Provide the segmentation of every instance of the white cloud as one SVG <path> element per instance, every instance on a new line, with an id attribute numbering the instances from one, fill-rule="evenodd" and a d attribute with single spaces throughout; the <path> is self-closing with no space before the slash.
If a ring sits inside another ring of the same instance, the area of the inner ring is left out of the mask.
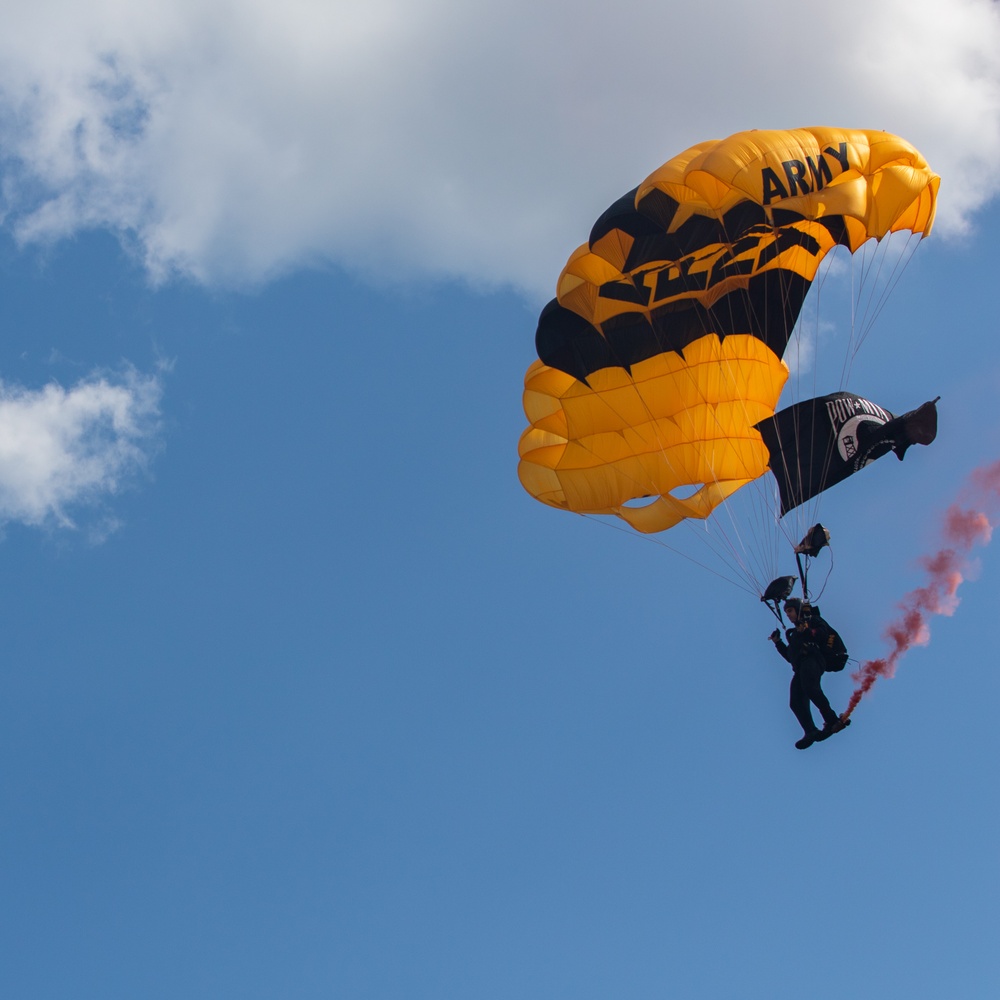
<path id="1" fill-rule="evenodd" d="M 546 296 L 569 250 L 584 238 L 594 216 L 664 159 L 694 142 L 745 128 L 829 124 L 894 130 L 914 142 L 943 176 L 939 229 L 957 233 L 1000 185 L 1000 8 L 988 0 L 847 0 L 823 6 L 785 0 L 722 0 L 707 7 L 656 0 L 566 4 L 540 0 L 488 4 L 454 0 L 141 0 L 37 0 L 32 4 L 0 0 L 0 137 L 6 156 L 3 192 L 8 224 L 25 240 L 53 239 L 87 226 L 111 226 L 135 244 L 154 277 L 179 273 L 203 282 L 252 283 L 305 263 L 331 261 L 385 283 L 428 276 L 517 285 Z"/>
<path id="2" fill-rule="evenodd" d="M 18 522 L 34 526 L 75 527 L 73 512 L 80 509 L 99 510 L 108 496 L 113 495 L 143 469 L 157 438 L 161 385 L 159 377 L 143 375 L 130 369 L 118 376 L 93 375 L 67 389 L 55 383 L 36 389 L 0 383 L 0 523 Z"/>

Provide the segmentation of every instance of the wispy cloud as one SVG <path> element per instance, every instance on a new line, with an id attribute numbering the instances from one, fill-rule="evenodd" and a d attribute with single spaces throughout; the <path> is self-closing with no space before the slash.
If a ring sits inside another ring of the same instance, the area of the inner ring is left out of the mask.
<path id="1" fill-rule="evenodd" d="M 17 522 L 33 526 L 76 528 L 78 514 L 98 512 L 102 532 L 110 525 L 103 510 L 105 503 L 144 470 L 157 441 L 160 418 L 161 377 L 128 369 L 117 375 L 93 375 L 68 388 L 52 383 L 38 389 L 0 383 L 0 523 Z"/>
<path id="2" fill-rule="evenodd" d="M 118 231 L 137 248 L 154 278 L 177 273 L 208 283 L 253 283 L 308 262 L 334 262 L 385 283 L 425 276 L 515 284 L 540 294 L 599 212 L 661 161 L 693 142 L 745 128 L 830 124 L 895 130 L 915 143 L 943 176 L 940 228 L 957 232 L 1000 185 L 1000 5 L 984 0 L 852 0 L 824 6 L 777 0 L 723 0 L 711 9 L 652 0 L 622 0 L 610 15 L 606 4 L 583 0 L 569 18 L 556 2 L 471 5 L 455 0 L 298 0 L 279 5 L 258 0 L 38 1 L 30 5 L 0 0 L 0 114 L 6 219 L 23 240 L 47 240 L 97 225 Z"/>

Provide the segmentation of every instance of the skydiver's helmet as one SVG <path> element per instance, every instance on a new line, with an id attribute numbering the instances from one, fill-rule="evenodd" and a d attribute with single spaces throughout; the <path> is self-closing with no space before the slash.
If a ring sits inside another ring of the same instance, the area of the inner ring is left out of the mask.
<path id="1" fill-rule="evenodd" d="M 786 600 L 783 607 L 787 614 L 790 609 L 795 611 L 797 619 L 802 617 L 802 612 L 803 602 L 798 597 L 791 597 Z"/>

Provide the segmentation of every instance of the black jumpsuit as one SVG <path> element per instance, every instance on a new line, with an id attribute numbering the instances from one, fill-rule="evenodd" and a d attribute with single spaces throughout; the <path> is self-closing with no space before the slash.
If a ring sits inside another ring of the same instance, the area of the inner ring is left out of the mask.
<path id="1" fill-rule="evenodd" d="M 775 642 L 776 649 L 792 665 L 793 675 L 790 686 L 789 706 L 807 735 L 817 730 L 809 703 L 817 707 L 825 724 L 832 725 L 838 717 L 821 688 L 821 679 L 825 666 L 822 652 L 812 640 L 812 629 L 826 624 L 816 615 L 801 622 L 795 628 L 786 629 L 787 646 L 779 637 Z"/>

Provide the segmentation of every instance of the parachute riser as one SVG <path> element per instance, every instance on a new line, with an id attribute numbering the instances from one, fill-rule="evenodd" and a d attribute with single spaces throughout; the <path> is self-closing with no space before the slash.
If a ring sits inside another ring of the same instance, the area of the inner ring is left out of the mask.
<path id="1" fill-rule="evenodd" d="M 765 604 L 768 608 L 775 616 L 780 626 L 784 628 L 786 624 L 781 613 L 779 605 L 777 601 L 772 602 L 764 601 Z"/>
<path id="2" fill-rule="evenodd" d="M 804 565 L 800 552 L 796 551 L 796 559 L 800 583 L 802 588 L 803 600 L 805 603 L 809 603 L 808 578 L 808 559 Z"/>

